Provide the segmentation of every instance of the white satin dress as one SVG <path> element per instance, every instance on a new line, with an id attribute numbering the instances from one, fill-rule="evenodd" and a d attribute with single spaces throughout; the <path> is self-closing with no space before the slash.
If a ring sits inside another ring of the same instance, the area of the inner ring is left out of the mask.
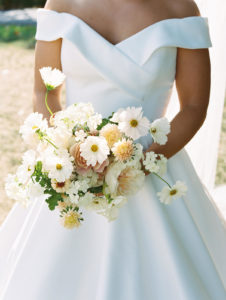
<path id="1" fill-rule="evenodd" d="M 161 204 L 156 194 L 164 186 L 160 180 L 151 175 L 147 176 L 144 187 L 121 208 L 117 221 L 109 222 L 103 217 L 91 212 L 85 214 L 85 221 L 79 229 L 69 230 L 62 227 L 59 222 L 58 213 L 49 211 L 46 203 L 36 202 L 27 210 L 16 203 L 2 226 L 0 233 L 0 300 L 7 300 L 226 300 L 226 226 L 207 190 L 198 177 L 185 148 L 169 159 L 167 173 L 165 177 L 171 184 L 179 179 L 185 181 L 188 187 L 187 195 L 168 205 Z M 63 71 L 66 75 L 66 91 L 67 105 L 81 101 L 91 101 L 96 111 L 107 116 L 121 107 L 134 106 L 142 106 L 146 116 L 151 120 L 163 116 L 169 103 L 175 76 L 177 47 L 193 49 L 211 47 L 207 18 L 197 16 L 162 20 L 150 26 L 114 45 L 109 42 L 81 19 L 73 15 L 45 9 L 38 9 L 36 40 L 51 41 L 62 38 L 61 58 Z M 152 142 L 151 138 L 146 137 L 139 140 L 147 148 Z"/>

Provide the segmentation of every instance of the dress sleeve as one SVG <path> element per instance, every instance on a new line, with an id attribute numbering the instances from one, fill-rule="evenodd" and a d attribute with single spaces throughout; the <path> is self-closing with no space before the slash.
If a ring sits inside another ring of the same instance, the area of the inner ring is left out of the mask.
<path id="1" fill-rule="evenodd" d="M 174 19 L 168 24 L 168 28 L 165 28 L 165 35 L 167 35 L 165 42 L 166 44 L 183 48 L 198 49 L 204 48 L 208 48 L 212 46 L 210 35 L 209 31 L 208 18 L 204 17 L 197 16 L 193 17 L 188 17 L 180 19 Z"/>
<path id="2" fill-rule="evenodd" d="M 65 28 L 66 25 L 67 27 L 67 19 L 66 21 L 64 15 L 52 10 L 49 10 L 40 8 L 38 9 L 37 10 L 37 23 L 35 39 L 38 40 L 49 41 L 53 41 L 63 37 Z"/>

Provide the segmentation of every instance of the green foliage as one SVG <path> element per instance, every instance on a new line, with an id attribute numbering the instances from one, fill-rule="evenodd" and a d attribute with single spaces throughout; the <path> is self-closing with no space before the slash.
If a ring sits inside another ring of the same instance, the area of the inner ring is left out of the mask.
<path id="1" fill-rule="evenodd" d="M 104 118 L 103 117 L 102 122 L 99 126 L 98 124 L 97 130 L 101 130 L 103 127 L 109 123 L 112 124 L 117 124 L 109 120 L 109 118 Z"/>
<path id="2" fill-rule="evenodd" d="M 57 193 L 52 187 L 51 183 L 51 179 L 49 178 L 47 173 L 43 172 L 42 171 L 42 162 L 40 161 L 38 161 L 35 167 L 34 173 L 32 175 L 33 180 L 34 180 L 40 184 L 44 189 L 45 187 L 45 194 L 49 194 L 50 196 L 46 201 L 48 204 L 50 210 L 54 210 L 57 205 L 58 205 L 58 201 L 64 202 L 62 197 L 61 194 Z"/>
<path id="3" fill-rule="evenodd" d="M 46 1 L 47 0 L 0 0 L 0 9 L 14 9 L 18 8 L 35 7 L 43 7 L 45 5 Z"/>
<path id="4" fill-rule="evenodd" d="M 0 28 L 0 42 L 7 42 L 22 41 L 26 42 L 27 46 L 27 48 L 34 48 L 36 40 L 35 41 L 36 26 L 32 25 L 21 26 L 11 25 L 1 25 Z"/>
<path id="5" fill-rule="evenodd" d="M 87 190 L 91 193 L 92 193 L 96 194 L 104 192 L 103 191 L 103 186 L 98 186 L 96 187 L 92 187 Z"/>

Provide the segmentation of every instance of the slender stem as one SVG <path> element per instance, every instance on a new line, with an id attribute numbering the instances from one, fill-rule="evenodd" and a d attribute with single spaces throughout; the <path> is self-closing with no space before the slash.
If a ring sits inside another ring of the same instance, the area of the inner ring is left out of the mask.
<path id="1" fill-rule="evenodd" d="M 54 149 L 58 149 L 58 147 L 51 142 L 48 138 L 43 138 L 48 142 L 54 147 L 56 148 Z"/>
<path id="2" fill-rule="evenodd" d="M 52 117 L 53 113 L 50 108 L 48 104 L 47 99 L 49 91 L 48 88 L 45 95 L 45 104 L 47 109 L 51 115 Z"/>
<path id="3" fill-rule="evenodd" d="M 159 175 L 157 173 L 153 172 L 154 173 L 151 173 L 155 175 L 159 178 L 169 186 L 169 188 L 172 188 L 170 184 Z"/>

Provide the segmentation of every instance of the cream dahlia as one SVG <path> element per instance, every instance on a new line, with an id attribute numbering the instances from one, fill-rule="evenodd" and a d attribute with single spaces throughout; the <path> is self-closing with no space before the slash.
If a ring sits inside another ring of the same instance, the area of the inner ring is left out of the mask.
<path id="1" fill-rule="evenodd" d="M 117 160 L 122 161 L 122 162 L 128 160 L 133 154 L 133 142 L 130 140 L 122 139 L 122 140 L 115 143 L 112 149 L 112 151 Z"/>
<path id="2" fill-rule="evenodd" d="M 122 134 L 119 129 L 117 125 L 113 124 L 108 124 L 102 128 L 100 132 L 100 135 L 104 137 L 107 141 L 109 148 L 113 148 L 112 147 L 122 136 Z"/>

